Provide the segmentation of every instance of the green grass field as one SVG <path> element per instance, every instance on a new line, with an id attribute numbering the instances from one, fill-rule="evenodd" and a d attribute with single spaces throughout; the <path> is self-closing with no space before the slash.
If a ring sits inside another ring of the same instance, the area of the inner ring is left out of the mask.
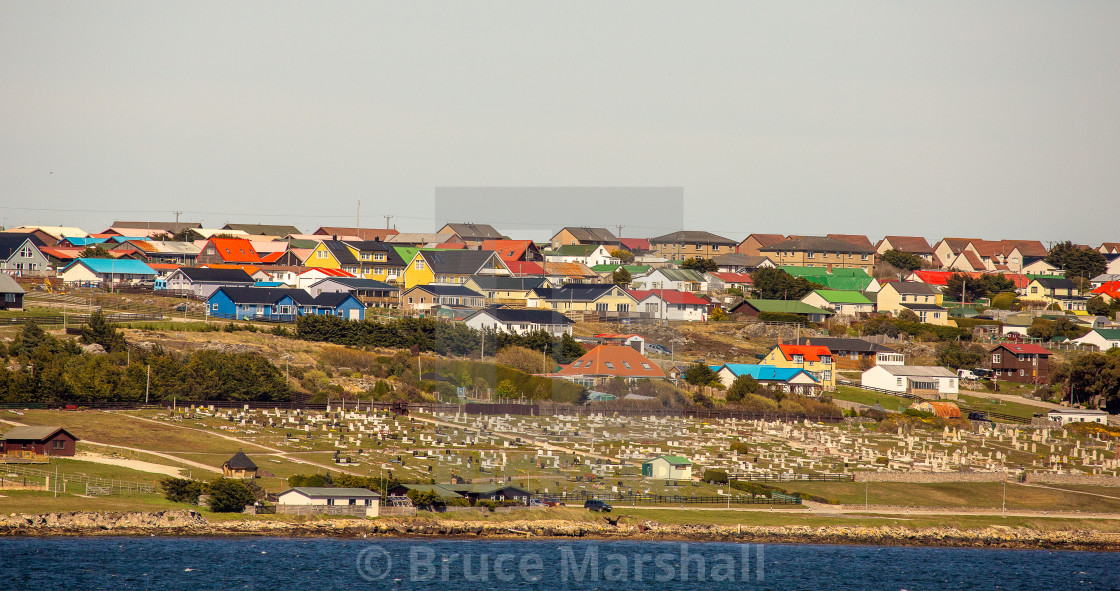
<path id="1" fill-rule="evenodd" d="M 838 385 L 836 392 L 832 393 L 832 398 L 865 404 L 871 406 L 877 402 L 885 408 L 889 410 L 904 410 L 910 406 L 915 401 L 878 392 L 869 391 L 854 387 Z"/>
<path id="2" fill-rule="evenodd" d="M 960 394 L 959 396 L 962 403 L 971 408 L 982 411 L 994 412 L 1026 418 L 1030 418 L 1037 413 L 1045 413 L 1046 409 L 1024 403 L 1012 402 L 995 399 L 979 396 L 975 396 Z"/>
<path id="3" fill-rule="evenodd" d="M 1001 508 L 1003 500 L 1003 485 L 999 483 L 941 483 L 921 484 L 899 483 L 862 483 L 801 482 L 787 484 L 787 490 L 815 495 L 844 504 L 858 505 L 865 503 L 865 490 L 870 504 L 899 506 L 961 508 Z M 1090 512 L 1120 512 L 1120 499 L 1111 499 L 1079 493 L 1073 490 L 1061 491 L 1010 483 L 1007 486 L 1006 508 L 1011 510 L 1073 511 Z"/>

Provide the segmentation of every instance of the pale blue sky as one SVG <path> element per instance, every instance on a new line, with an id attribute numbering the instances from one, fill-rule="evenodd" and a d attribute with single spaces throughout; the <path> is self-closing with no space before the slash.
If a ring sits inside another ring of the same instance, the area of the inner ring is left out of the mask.
<path id="1" fill-rule="evenodd" d="M 362 199 L 363 225 L 382 225 L 387 213 L 402 230 L 431 231 L 434 188 L 461 186 L 683 186 L 686 227 L 741 237 L 751 232 L 897 234 L 1084 241 L 1120 240 L 1120 108 L 1120 2 L 430 2 L 0 2 L 0 17 L 0 214 L 6 224 L 79 225 L 96 232 L 115 218 L 171 219 L 175 209 L 212 227 L 228 221 L 294 223 L 306 231 L 323 224 L 352 225 L 356 200 Z M 475 221 L 515 213 L 529 220 L 550 219 L 541 206 L 501 203 Z"/>

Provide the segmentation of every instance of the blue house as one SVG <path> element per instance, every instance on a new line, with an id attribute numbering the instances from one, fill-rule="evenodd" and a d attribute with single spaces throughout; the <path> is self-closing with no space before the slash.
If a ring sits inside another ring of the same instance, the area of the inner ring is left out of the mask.
<path id="1" fill-rule="evenodd" d="M 725 364 L 710 367 L 726 387 L 730 387 L 737 378 L 744 375 L 749 375 L 764 386 L 778 387 L 784 391 L 799 394 L 810 395 L 819 393 L 822 386 L 816 378 L 806 370 L 799 368 L 788 368 L 758 364 Z"/>
<path id="2" fill-rule="evenodd" d="M 210 295 L 207 301 L 207 314 L 212 317 L 244 320 L 293 321 L 300 316 L 319 315 L 331 315 L 353 320 L 364 320 L 364 307 L 358 299 L 349 293 L 323 293 L 314 298 L 304 290 L 289 288 L 243 287 L 223 286 Z"/>
<path id="3" fill-rule="evenodd" d="M 119 284 L 152 285 L 158 273 L 145 263 L 132 259 L 114 259 L 80 258 L 75 260 L 57 273 L 66 284 L 83 286 L 109 284 Z"/>

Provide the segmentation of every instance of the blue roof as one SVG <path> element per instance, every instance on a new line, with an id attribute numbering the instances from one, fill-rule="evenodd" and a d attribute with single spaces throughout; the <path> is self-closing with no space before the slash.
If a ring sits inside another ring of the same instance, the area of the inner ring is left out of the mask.
<path id="1" fill-rule="evenodd" d="M 737 377 L 744 375 L 749 375 L 757 380 L 787 382 L 795 378 L 799 373 L 804 373 L 816 382 L 818 380 L 809 373 L 803 369 L 797 368 L 786 368 L 767 365 L 755 364 L 725 364 L 720 366 L 712 366 L 712 369 L 717 372 L 724 367 L 728 368 L 731 373 Z"/>
<path id="2" fill-rule="evenodd" d="M 282 282 L 278 281 L 259 281 L 254 284 L 254 287 L 280 287 L 286 285 Z"/>
<path id="3" fill-rule="evenodd" d="M 141 274 L 156 275 L 156 272 L 144 262 L 133 259 L 80 258 L 75 260 L 62 270 L 64 271 L 77 264 L 82 264 L 96 273 L 137 274 Z"/>
<path id="4" fill-rule="evenodd" d="M 108 241 L 104 238 L 86 237 L 81 238 L 75 237 L 68 237 L 64 240 L 75 246 L 84 246 L 92 244 L 99 244 Z"/>

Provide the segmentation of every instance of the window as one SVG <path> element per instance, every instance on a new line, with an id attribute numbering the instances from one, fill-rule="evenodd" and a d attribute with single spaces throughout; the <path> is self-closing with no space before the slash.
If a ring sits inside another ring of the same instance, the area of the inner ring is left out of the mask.
<path id="1" fill-rule="evenodd" d="M 831 364 L 832 360 L 831 356 L 822 356 L 821 359 L 822 364 Z"/>
<path id="2" fill-rule="evenodd" d="M 1019 376 L 1025 376 L 1025 369 L 1021 368 L 1019 370 Z"/>
<path id="3" fill-rule="evenodd" d="M 324 259 L 328 258 L 328 256 L 327 252 L 323 251 L 317 251 L 316 256 L 316 257 L 320 259 Z M 228 253 L 228 248 L 227 251 Z"/>
<path id="4" fill-rule="evenodd" d="M 632 369 L 628 362 L 624 361 L 622 362 L 623 366 L 627 369 Z"/>
<path id="5" fill-rule="evenodd" d="M 630 307 L 629 304 L 625 304 L 619 303 L 621 304 L 616 304 L 616 311 L 621 312 L 628 312 Z"/>
<path id="6" fill-rule="evenodd" d="M 212 304 L 212 309 L 213 311 L 217 311 L 219 309 L 219 305 L 217 303 L 213 303 L 215 304 Z"/>
<path id="7" fill-rule="evenodd" d="M 609 304 L 605 303 L 597 303 L 596 306 L 596 311 L 602 311 L 604 312 L 609 311 Z M 568 305 L 565 307 L 570 307 L 570 303 L 565 303 Z"/>
<path id="8" fill-rule="evenodd" d="M 357 503 L 357 499 L 352 499 L 354 498 L 350 499 L 348 504 L 351 506 L 355 506 Z"/>
<path id="9" fill-rule="evenodd" d="M 804 359 L 803 355 L 794 355 L 793 358 L 793 362 L 796 363 L 804 363 Z"/>
<path id="10" fill-rule="evenodd" d="M 605 365 L 607 369 L 615 369 L 613 363 L 608 361 L 609 362 L 605 362 Z"/>
<path id="11" fill-rule="evenodd" d="M 423 270 L 425 269 L 425 265 L 424 260 L 420 259 L 418 259 L 415 263 L 415 269 L 418 270 Z"/>
<path id="12" fill-rule="evenodd" d="M 870 255 L 864 254 L 862 255 L 861 256 L 861 260 L 865 261 L 868 260 L 869 256 Z"/>
<path id="13" fill-rule="evenodd" d="M 4 294 L 5 298 L 5 302 L 6 302 L 10 303 L 15 302 L 15 295 L 17 294 L 11 293 L 8 293 Z"/>
<path id="14" fill-rule="evenodd" d="M 335 505 L 335 499 L 331 498 L 328 498 L 327 500 L 327 504 L 328 506 L 332 506 Z"/>
<path id="15" fill-rule="evenodd" d="M 372 499 L 368 499 L 368 498 L 364 500 L 364 505 L 368 507 L 368 506 L 372 506 Z"/>
<path id="16" fill-rule="evenodd" d="M 65 441 L 61 440 L 56 440 L 52 441 L 52 448 L 56 450 L 61 450 L 65 448 Z"/>
<path id="17" fill-rule="evenodd" d="M 642 364 L 643 369 L 648 370 L 652 369 L 651 368 L 650 364 L 646 363 L 642 363 L 641 366 Z"/>
<path id="18" fill-rule="evenodd" d="M 807 252 L 806 257 L 809 259 L 811 259 L 815 258 L 815 252 L 809 251 L 811 252 Z"/>
<path id="19" fill-rule="evenodd" d="M 992 362 L 993 364 L 997 364 L 1001 363 L 1001 354 L 997 353 L 996 353 L 992 355 Z"/>
<path id="20" fill-rule="evenodd" d="M 903 378 L 899 377 L 897 378 L 896 379 L 896 385 L 898 386 L 902 386 L 903 384 Z"/>

